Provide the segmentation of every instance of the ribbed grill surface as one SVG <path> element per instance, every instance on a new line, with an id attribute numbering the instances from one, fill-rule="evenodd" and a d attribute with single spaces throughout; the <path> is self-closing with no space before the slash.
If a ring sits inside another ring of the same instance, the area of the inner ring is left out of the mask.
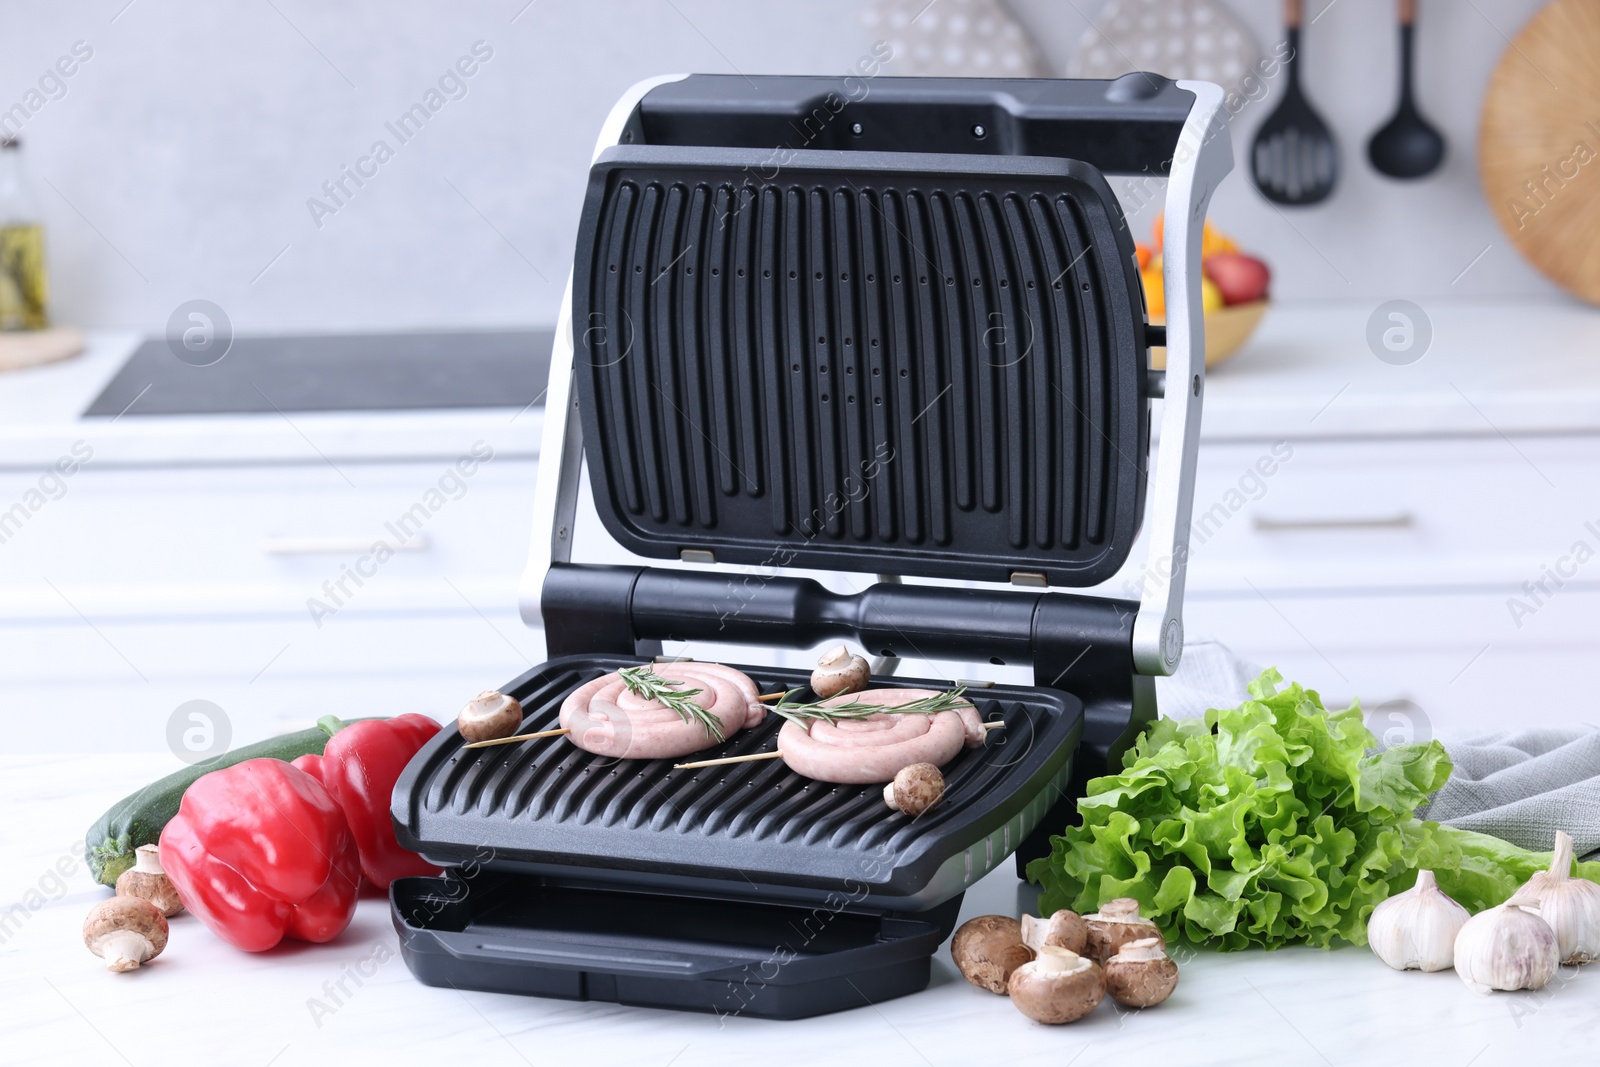
<path id="1" fill-rule="evenodd" d="M 1003 187 L 942 182 L 862 184 L 826 173 L 756 184 L 713 170 L 700 175 L 616 170 L 610 175 L 587 255 L 579 248 L 575 337 L 580 387 L 613 521 L 663 554 L 735 541 L 864 551 L 855 566 L 871 571 L 879 546 L 958 566 L 1027 566 L 1082 578 L 1132 541 L 1144 445 L 1136 416 L 1143 351 L 1133 351 L 1127 268 L 1100 205 L 1058 184 L 1009 178 Z"/>
<path id="2" fill-rule="evenodd" d="M 424 850 L 456 855 L 489 845 L 498 860 L 550 859 L 555 852 L 561 861 L 679 871 L 725 860 L 742 869 L 796 877 L 812 872 L 820 877 L 879 858 L 882 869 L 858 876 L 871 883 L 902 858 L 929 846 L 957 850 L 964 836 L 982 837 L 981 823 L 1001 805 L 1023 806 L 1017 793 L 1070 753 L 1078 716 L 1058 699 L 1007 689 L 996 699 L 972 690 L 975 705 L 986 720 L 1007 723 L 984 749 L 966 750 L 946 767 L 947 801 L 915 820 L 892 812 L 884 805 L 881 786 L 838 786 L 803 778 L 777 759 L 678 772 L 669 760 L 618 760 L 592 755 L 559 738 L 465 751 L 452 730 L 426 748 L 407 806 L 395 810 Z M 564 696 L 583 683 L 629 661 L 598 657 L 579 667 L 555 667 L 534 673 L 518 691 L 526 711 L 522 732 L 555 728 Z M 773 750 L 782 719 L 771 715 L 766 722 L 692 758 L 701 759 Z M 750 671 L 764 692 L 804 684 L 797 673 Z"/>

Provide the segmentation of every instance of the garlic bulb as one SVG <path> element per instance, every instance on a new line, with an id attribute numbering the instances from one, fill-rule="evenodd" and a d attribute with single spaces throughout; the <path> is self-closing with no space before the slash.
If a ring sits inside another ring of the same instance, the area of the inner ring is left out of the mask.
<path id="1" fill-rule="evenodd" d="M 1396 970 L 1419 969 L 1428 973 L 1452 967 L 1457 936 L 1470 914 L 1440 889 L 1432 871 L 1420 870 L 1414 888 L 1386 899 L 1374 909 L 1367 926 L 1369 943 L 1376 956 Z"/>
<path id="2" fill-rule="evenodd" d="M 1592 962 L 1600 958 L 1600 884 L 1570 876 L 1573 859 L 1573 842 L 1568 833 L 1557 831 L 1551 864 L 1548 871 L 1535 873 L 1520 891 L 1534 895 L 1539 901 L 1539 915 L 1555 934 L 1562 963 L 1573 964 Z"/>
<path id="3" fill-rule="evenodd" d="M 1505 903 L 1473 916 L 1461 929 L 1455 941 L 1454 966 L 1463 981 L 1476 992 L 1543 988 L 1555 974 L 1559 961 L 1559 952 L 1555 934 L 1539 915 L 1537 898 L 1523 888 Z"/>

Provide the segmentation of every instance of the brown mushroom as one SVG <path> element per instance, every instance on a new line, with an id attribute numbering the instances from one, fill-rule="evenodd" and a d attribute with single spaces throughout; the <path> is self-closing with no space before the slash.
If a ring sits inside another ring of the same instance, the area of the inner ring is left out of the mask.
<path id="1" fill-rule="evenodd" d="M 1021 1012 L 1039 1023 L 1054 1024 L 1072 1022 L 1090 1013 L 1104 998 L 1105 984 L 1101 968 L 1091 960 L 1063 948 L 1047 945 L 1040 950 L 1038 958 L 1015 969 L 1008 982 L 1008 991 L 1013 1002 Z"/>
<path id="2" fill-rule="evenodd" d="M 462 737 L 468 742 L 495 740 L 513 735 L 523 722 L 523 710 L 519 701 L 506 694 L 493 690 L 482 692 L 464 706 L 458 715 L 457 728 Z"/>
<path id="3" fill-rule="evenodd" d="M 1013 972 L 1033 958 L 1033 952 L 1022 942 L 1020 922 L 1008 916 L 987 915 L 971 919 L 958 928 L 952 940 L 951 951 L 955 964 L 970 984 L 1003 996 L 1007 991 L 1007 983 Z"/>
<path id="4" fill-rule="evenodd" d="M 818 697 L 824 699 L 865 689 L 870 680 L 870 666 L 863 657 L 852 654 L 846 646 L 841 644 L 823 654 L 811 676 L 811 687 Z"/>
<path id="5" fill-rule="evenodd" d="M 1158 927 L 1149 920 L 1140 917 L 1138 902 L 1131 898 L 1118 898 L 1104 903 L 1097 913 L 1084 916 L 1087 932 L 1084 954 L 1102 965 L 1124 945 L 1135 940 L 1154 938 L 1164 947 L 1166 942 Z"/>
<path id="6" fill-rule="evenodd" d="M 1161 943 L 1156 938 L 1147 938 L 1127 943 L 1104 964 L 1104 975 L 1107 991 L 1117 1001 L 1126 1006 L 1144 1008 L 1161 1003 L 1173 992 L 1178 980 L 1178 965 L 1165 952 Z"/>
<path id="7" fill-rule="evenodd" d="M 154 844 L 144 844 L 135 849 L 136 863 L 116 879 L 116 894 L 136 897 L 149 901 L 167 917 L 174 916 L 183 910 L 183 905 L 173 884 L 160 863 L 158 846 Z"/>
<path id="8" fill-rule="evenodd" d="M 945 788 L 945 780 L 937 767 L 930 763 L 916 763 L 901 769 L 892 781 L 884 786 L 884 800 L 890 808 L 915 817 L 935 806 L 943 796 Z"/>
<path id="9" fill-rule="evenodd" d="M 131 971 L 160 954 L 168 941 L 168 920 L 155 905 L 138 897 L 118 895 L 101 902 L 92 909 L 85 921 L 83 929 L 84 942 L 91 952 L 105 960 L 107 969 L 114 972 Z"/>
<path id="10" fill-rule="evenodd" d="M 1064 948 L 1075 953 L 1083 953 L 1087 937 L 1087 925 L 1083 917 L 1068 909 L 1059 909 L 1047 918 L 1024 914 L 1021 920 L 1022 937 L 1025 944 L 1036 953 L 1045 945 Z"/>

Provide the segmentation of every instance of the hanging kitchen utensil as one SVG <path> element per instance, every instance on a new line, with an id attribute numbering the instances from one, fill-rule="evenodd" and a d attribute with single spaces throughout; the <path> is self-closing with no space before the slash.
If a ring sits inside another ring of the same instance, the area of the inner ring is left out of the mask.
<path id="1" fill-rule="evenodd" d="M 1487 200 L 1510 240 L 1537 269 L 1568 291 L 1592 304 L 1600 302 L 1600 200 L 1591 187 L 1600 169 L 1600 69 L 1593 58 L 1600 53 L 1600 9 L 1590 0 L 1554 0 L 1531 18 L 1504 53 L 1491 77 L 1485 98 L 1478 139 L 1480 175 Z"/>
<path id="2" fill-rule="evenodd" d="M 1291 206 L 1304 206 L 1322 201 L 1333 191 L 1338 171 L 1338 148 L 1330 130 L 1302 93 L 1299 80 L 1302 0 L 1285 0 L 1286 35 L 1290 53 L 1283 64 L 1287 79 L 1283 100 L 1259 128 L 1250 152 L 1252 179 L 1262 194 L 1275 203 Z"/>
<path id="3" fill-rule="evenodd" d="M 874 0 L 863 13 L 863 24 L 894 47 L 894 56 L 885 63 L 888 73 L 898 76 L 953 76 L 1036 77 L 1050 74 L 1031 42 L 1030 37 L 1001 0 Z"/>
<path id="4" fill-rule="evenodd" d="M 1420 113 L 1415 105 L 1413 86 L 1413 42 L 1417 0 L 1399 0 L 1400 46 L 1400 98 L 1393 118 L 1374 134 L 1368 144 L 1368 157 L 1374 169 L 1387 176 L 1400 179 L 1411 179 L 1425 176 L 1439 167 L 1445 154 L 1445 139 Z"/>
<path id="5" fill-rule="evenodd" d="M 1151 71 L 1168 77 L 1212 81 L 1229 93 L 1238 91 L 1245 77 L 1258 69 L 1260 50 L 1249 30 L 1232 12 L 1214 0 L 1109 0 L 1082 38 L 1066 69 L 1068 78 L 1115 78 L 1134 71 Z"/>

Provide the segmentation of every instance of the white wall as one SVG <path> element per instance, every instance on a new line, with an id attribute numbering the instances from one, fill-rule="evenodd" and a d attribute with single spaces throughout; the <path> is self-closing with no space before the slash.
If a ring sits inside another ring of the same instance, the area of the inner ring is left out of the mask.
<path id="1" fill-rule="evenodd" d="M 80 39 L 94 50 L 55 98 L 28 119 L 22 133 L 47 227 L 58 320 L 159 329 L 179 302 L 202 296 L 222 304 L 241 331 L 552 322 L 570 257 L 586 163 L 598 125 L 617 95 L 638 78 L 667 71 L 839 74 L 871 45 L 859 15 L 866 0 L 628 0 L 483 0 L 471 3 L 147 0 L 46 4 L 9 0 L 0 3 L 0 109 L 11 107 Z M 1539 0 L 1425 3 L 1419 61 L 1421 104 L 1450 140 L 1448 165 L 1433 179 L 1406 187 L 1376 178 L 1364 164 L 1363 140 L 1391 111 L 1395 94 L 1393 5 L 1385 0 L 1337 0 L 1305 35 L 1307 89 L 1343 142 L 1344 182 L 1330 203 L 1285 214 L 1268 206 L 1238 173 L 1216 199 L 1212 217 L 1275 264 L 1280 298 L 1513 295 L 1550 292 L 1498 233 L 1478 190 L 1473 144 L 1481 96 L 1492 64 Z M 396 143 L 384 129 L 480 39 L 494 52 L 452 101 L 336 214 L 315 225 L 305 202 L 381 137 Z M 1059 70 L 1099 3 L 1019 0 L 1014 6 Z M 1277 35 L 1277 3 L 1231 0 L 1267 46 Z M 1241 113 L 1234 139 L 1241 146 L 1271 107 L 1272 96 Z M 1487 246 L 1490 250 L 1463 278 L 1451 282 Z"/>

